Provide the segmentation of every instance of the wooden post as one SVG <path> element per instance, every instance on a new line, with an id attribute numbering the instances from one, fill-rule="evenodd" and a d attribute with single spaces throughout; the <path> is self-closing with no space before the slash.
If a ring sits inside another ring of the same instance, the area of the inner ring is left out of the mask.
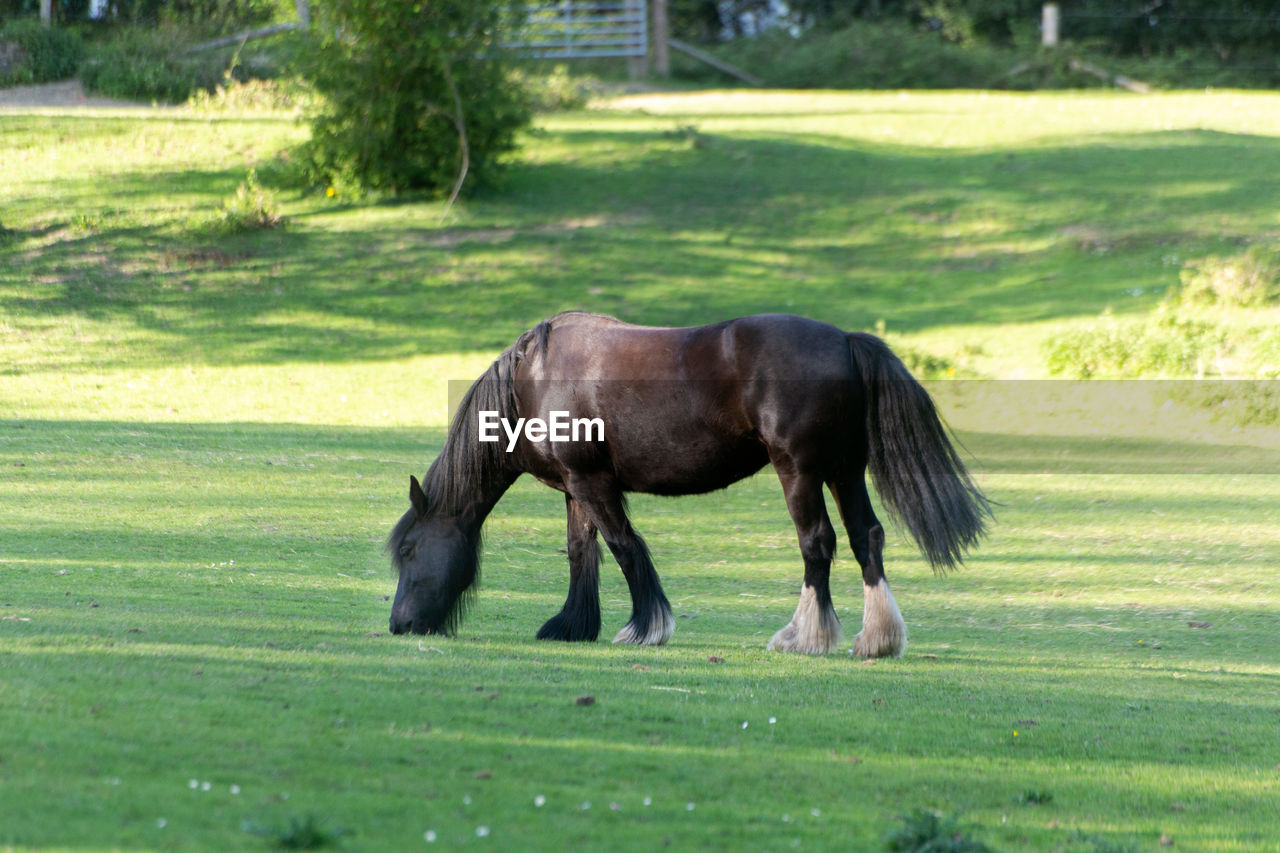
<path id="1" fill-rule="evenodd" d="M 670 58 L 668 41 L 669 31 L 668 4 L 667 0 L 652 0 L 652 29 L 653 61 L 655 74 L 661 78 L 670 78 Z"/>
<path id="2" fill-rule="evenodd" d="M 634 54 L 627 57 L 629 77 L 633 80 L 643 79 L 648 74 L 649 60 L 646 49 L 646 54 Z M 631 3 L 627 4 L 633 13 L 638 14 L 642 30 L 646 29 L 648 10 L 648 4 L 643 0 L 639 0 L 633 7 Z M 570 4 L 565 2 L 566 10 Z"/>
<path id="3" fill-rule="evenodd" d="M 52 0 L 40 0 L 40 18 L 44 27 L 48 28 L 51 26 L 52 14 Z"/>
<path id="4" fill-rule="evenodd" d="M 296 19 L 299 30 L 308 30 L 310 22 L 309 5 L 309 0 L 295 0 Z"/>
<path id="5" fill-rule="evenodd" d="M 1060 26 L 1060 8 L 1057 2 L 1046 2 L 1042 8 L 1042 45 L 1046 47 L 1057 47 L 1059 42 Z"/>

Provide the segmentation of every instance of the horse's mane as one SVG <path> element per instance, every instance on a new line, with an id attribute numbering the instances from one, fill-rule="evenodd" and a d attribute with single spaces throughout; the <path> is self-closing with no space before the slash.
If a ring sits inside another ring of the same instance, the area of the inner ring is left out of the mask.
<path id="1" fill-rule="evenodd" d="M 515 371 L 519 363 L 545 351 L 550 331 L 549 319 L 525 332 L 495 360 L 465 393 L 454 416 L 444 446 L 427 471 L 421 486 L 427 498 L 428 516 L 456 516 L 475 506 L 478 495 L 489 495 L 509 485 L 510 464 L 504 441 L 486 442 L 479 441 L 478 412 L 497 411 L 500 418 L 516 419 Z"/>

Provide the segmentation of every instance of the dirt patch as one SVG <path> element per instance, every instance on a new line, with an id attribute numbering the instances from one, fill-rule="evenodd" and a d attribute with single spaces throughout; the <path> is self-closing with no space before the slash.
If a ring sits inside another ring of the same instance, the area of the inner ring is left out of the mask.
<path id="1" fill-rule="evenodd" d="M 78 79 L 56 83 L 0 88 L 0 108 L 7 107 L 123 107 L 133 108 L 150 105 L 136 102 L 123 101 L 87 95 Z"/>

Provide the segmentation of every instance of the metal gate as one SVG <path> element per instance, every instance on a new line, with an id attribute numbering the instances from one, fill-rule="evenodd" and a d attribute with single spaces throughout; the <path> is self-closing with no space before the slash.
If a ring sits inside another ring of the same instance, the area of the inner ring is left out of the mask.
<path id="1" fill-rule="evenodd" d="M 552 0 L 548 2 L 527 3 L 524 7 L 525 17 L 522 25 L 502 46 L 532 57 L 554 59 L 646 56 L 648 38 L 645 0 Z"/>

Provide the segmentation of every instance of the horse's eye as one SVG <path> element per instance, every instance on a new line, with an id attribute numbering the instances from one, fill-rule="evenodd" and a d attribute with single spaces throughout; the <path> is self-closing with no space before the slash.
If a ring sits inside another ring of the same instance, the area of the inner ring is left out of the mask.
<path id="1" fill-rule="evenodd" d="M 414 549 L 412 545 L 404 544 L 399 549 L 399 555 L 402 559 L 410 557 L 413 553 Z"/>

